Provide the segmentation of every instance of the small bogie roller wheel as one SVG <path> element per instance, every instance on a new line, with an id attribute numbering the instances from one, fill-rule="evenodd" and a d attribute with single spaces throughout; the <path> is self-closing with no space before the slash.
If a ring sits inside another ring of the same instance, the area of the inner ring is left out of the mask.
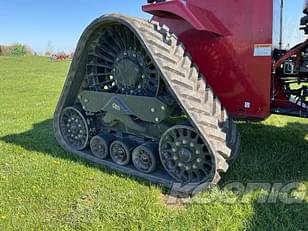
<path id="1" fill-rule="evenodd" d="M 77 150 L 81 150 L 85 149 L 88 145 L 89 139 L 89 129 L 86 118 L 85 117 L 82 112 L 77 109 L 77 108 L 71 106 L 64 108 L 64 109 L 61 114 L 60 119 L 60 124 L 59 122 L 62 138 L 69 147 L 74 149 Z"/>
<path id="2" fill-rule="evenodd" d="M 110 155 L 112 160 L 117 164 L 123 166 L 128 165 L 131 159 L 131 151 L 133 148 L 131 142 L 122 140 L 117 140 L 113 142 L 112 143 L 110 146 Z"/>
<path id="3" fill-rule="evenodd" d="M 95 136 L 91 139 L 90 146 L 91 151 L 94 156 L 100 159 L 105 159 L 108 157 L 109 153 L 109 147 L 112 141 L 112 137 L 107 135 L 99 135 Z"/>
<path id="4" fill-rule="evenodd" d="M 141 145 L 134 149 L 132 156 L 132 161 L 136 169 L 142 172 L 147 173 L 151 173 L 156 169 L 157 163 L 157 145 L 153 143 L 146 143 Z"/>

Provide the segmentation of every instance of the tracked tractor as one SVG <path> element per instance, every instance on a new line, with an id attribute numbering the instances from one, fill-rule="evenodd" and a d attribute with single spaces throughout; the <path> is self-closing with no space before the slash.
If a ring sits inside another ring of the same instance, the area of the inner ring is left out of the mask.
<path id="1" fill-rule="evenodd" d="M 168 187 L 179 184 L 178 191 L 193 194 L 218 183 L 238 155 L 240 139 L 234 120 L 263 120 L 273 113 L 308 118 L 308 40 L 288 50 L 282 48 L 282 0 L 185 0 L 155 1 L 149 0 L 142 10 L 153 15 L 151 21 L 117 14 L 109 14 L 98 18 L 87 27 L 80 39 L 60 98 L 54 116 L 54 131 L 58 142 L 66 151 L 85 158 L 115 171 Z M 301 23 L 301 29 L 308 34 L 308 11 L 306 8 Z"/>

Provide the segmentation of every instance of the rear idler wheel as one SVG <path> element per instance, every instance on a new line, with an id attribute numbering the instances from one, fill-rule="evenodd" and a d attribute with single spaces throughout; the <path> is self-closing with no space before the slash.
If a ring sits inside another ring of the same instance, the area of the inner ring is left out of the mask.
<path id="1" fill-rule="evenodd" d="M 128 140 L 117 140 L 113 142 L 112 143 L 110 146 L 110 154 L 111 158 L 115 163 L 119 165 L 124 166 L 129 164 L 131 160 L 131 151 L 133 150 L 134 146 L 132 142 Z"/>
<path id="2" fill-rule="evenodd" d="M 141 145 L 134 149 L 132 156 L 132 161 L 134 165 L 137 170 L 146 173 L 152 173 L 156 168 L 158 162 L 157 157 L 158 150 L 157 148 L 157 144 L 151 143 L 146 143 Z"/>
<path id="3" fill-rule="evenodd" d="M 113 140 L 113 137 L 104 134 L 102 135 L 98 135 L 92 138 L 90 143 L 90 147 L 92 154 L 96 157 L 100 159 L 105 159 L 108 157 L 109 153 L 109 147 Z"/>
<path id="4" fill-rule="evenodd" d="M 183 183 L 202 183 L 213 179 L 209 179 L 212 177 L 215 170 L 215 159 L 213 155 L 209 149 L 207 144 L 203 140 L 197 132 L 192 127 L 186 126 L 182 126 L 178 125 L 171 128 L 166 131 L 161 138 L 159 146 L 160 159 L 166 171 L 176 180 Z"/>
<path id="5" fill-rule="evenodd" d="M 86 118 L 83 113 L 76 108 L 71 106 L 72 107 L 66 107 L 62 112 L 60 117 L 60 121 L 59 125 L 62 138 L 67 145 L 71 148 L 75 150 L 81 150 L 85 149 L 88 145 L 89 139 L 89 129 Z"/>

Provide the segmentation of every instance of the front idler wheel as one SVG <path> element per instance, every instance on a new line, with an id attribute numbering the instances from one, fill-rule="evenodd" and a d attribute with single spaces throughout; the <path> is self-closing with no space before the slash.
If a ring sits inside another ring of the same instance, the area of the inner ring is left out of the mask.
<path id="1" fill-rule="evenodd" d="M 60 124 L 59 122 L 61 134 L 64 141 L 68 146 L 76 150 L 81 150 L 85 149 L 88 145 L 89 139 L 89 129 L 86 118 L 83 113 L 76 108 L 71 106 L 70 107 L 66 107 L 62 112 L 60 118 Z"/>
<path id="2" fill-rule="evenodd" d="M 134 149 L 132 156 L 132 160 L 135 167 L 138 170 L 145 173 L 151 173 L 156 169 L 157 163 L 157 152 L 158 152 L 157 148 L 157 144 L 150 143 L 146 143 L 141 145 Z"/>
<path id="3" fill-rule="evenodd" d="M 203 140 L 197 132 L 192 127 L 186 126 L 179 126 L 179 125 L 171 128 L 166 131 L 161 138 L 159 146 L 159 150 L 161 161 L 166 171 L 175 179 L 180 182 L 185 183 L 202 183 L 211 180 L 210 177 L 212 177 L 215 170 L 215 159 L 213 155 L 209 149 L 207 144 Z"/>

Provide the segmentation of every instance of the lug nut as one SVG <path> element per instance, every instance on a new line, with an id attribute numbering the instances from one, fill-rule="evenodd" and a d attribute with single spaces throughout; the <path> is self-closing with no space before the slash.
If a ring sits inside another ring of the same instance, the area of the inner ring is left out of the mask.
<path id="1" fill-rule="evenodd" d="M 160 120 L 157 116 L 155 119 L 156 122 L 159 122 Z"/>
<path id="2" fill-rule="evenodd" d="M 84 102 L 87 103 L 88 103 L 88 99 L 84 99 Z"/>
<path id="3" fill-rule="evenodd" d="M 179 142 L 174 143 L 177 145 L 175 146 L 180 146 L 182 144 Z"/>
<path id="4" fill-rule="evenodd" d="M 187 141 L 185 140 L 182 141 L 183 144 L 187 144 Z"/>
<path id="5" fill-rule="evenodd" d="M 78 95 L 78 99 L 81 99 L 81 95 Z"/>
<path id="6" fill-rule="evenodd" d="M 172 148 L 172 152 L 176 153 L 175 152 L 178 150 L 176 148 Z"/>
<path id="7" fill-rule="evenodd" d="M 183 167 L 183 164 L 182 163 L 178 163 L 178 167 Z"/>
<path id="8" fill-rule="evenodd" d="M 202 159 L 200 158 L 199 157 L 196 161 L 198 162 L 196 163 L 201 163 Z"/>
<path id="9" fill-rule="evenodd" d="M 142 75 L 142 79 L 146 78 L 145 77 L 145 75 Z"/>
<path id="10" fill-rule="evenodd" d="M 177 160 L 178 159 L 177 156 L 173 156 L 173 160 Z"/>
<path id="11" fill-rule="evenodd" d="M 193 169 L 197 169 L 197 166 L 195 164 L 191 167 L 193 167 Z"/>
<path id="12" fill-rule="evenodd" d="M 194 147 L 195 145 L 195 144 L 191 142 L 190 145 L 190 147 Z"/>
<path id="13" fill-rule="evenodd" d="M 161 110 L 165 111 L 163 110 L 165 110 L 165 106 L 161 106 Z"/>
<path id="14" fill-rule="evenodd" d="M 185 168 L 187 171 L 190 170 L 190 166 L 186 166 Z"/>
<path id="15" fill-rule="evenodd" d="M 155 112 L 155 108 L 151 108 L 151 112 L 154 113 Z"/>
<path id="16" fill-rule="evenodd" d="M 198 150 L 196 150 L 196 154 L 199 155 L 200 153 L 200 151 Z"/>

